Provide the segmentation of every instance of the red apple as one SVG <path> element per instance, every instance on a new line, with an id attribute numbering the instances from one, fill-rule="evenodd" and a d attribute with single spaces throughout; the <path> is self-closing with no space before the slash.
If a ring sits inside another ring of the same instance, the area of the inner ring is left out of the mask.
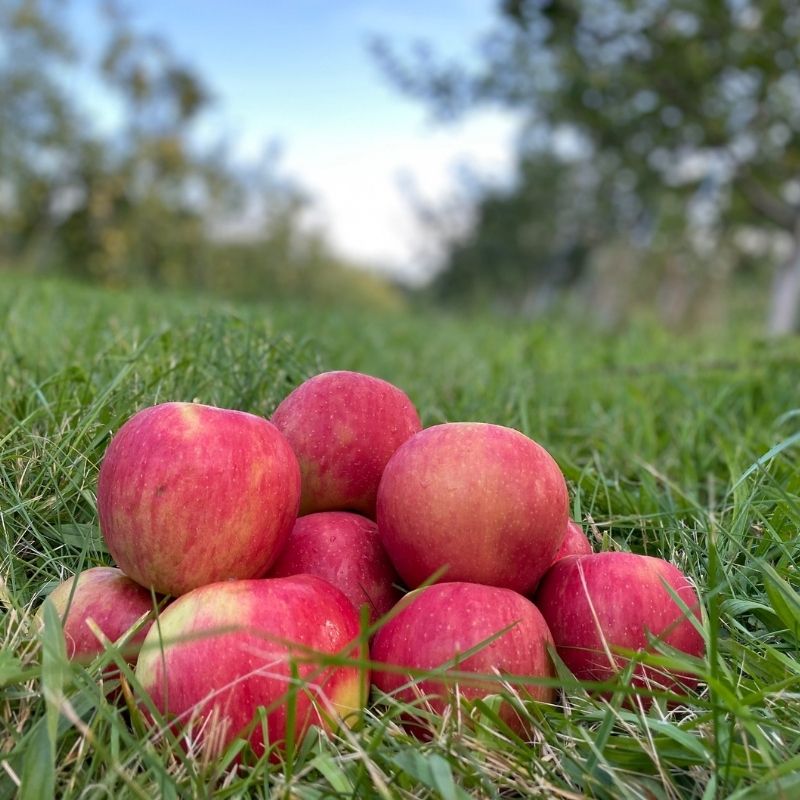
<path id="1" fill-rule="evenodd" d="M 565 557 L 579 555 L 587 555 L 593 552 L 591 543 L 579 524 L 570 519 L 567 524 L 566 533 L 561 546 L 553 559 L 553 563 Z"/>
<path id="2" fill-rule="evenodd" d="M 699 615 L 699 601 L 696 591 L 687 578 L 672 564 L 659 558 L 620 552 L 605 552 L 565 559 L 554 564 L 540 584 L 535 600 L 552 632 L 560 657 L 579 680 L 608 681 L 627 663 L 626 657 L 614 653 L 616 647 L 636 651 L 649 649 L 648 636 L 655 637 L 671 647 L 697 657 L 704 653 L 704 639 L 671 595 L 667 585 L 694 615 Z M 660 669 L 639 664 L 635 668 L 633 685 L 675 689 L 680 682 L 692 686 L 696 681 L 688 675 L 669 675 Z"/>
<path id="3" fill-rule="evenodd" d="M 301 514 L 330 510 L 351 510 L 374 518 L 377 488 L 386 463 L 398 447 L 421 428 L 419 417 L 409 398 L 399 389 L 386 381 L 356 372 L 337 371 L 320 374 L 306 381 L 281 402 L 271 420 L 288 440 L 297 456 L 302 472 Z"/>
<path id="4" fill-rule="evenodd" d="M 316 575 L 328 581 L 341 590 L 358 609 L 365 604 L 369 605 L 371 622 L 386 614 L 400 598 L 401 594 L 394 584 L 399 580 L 380 542 L 376 523 L 362 516 L 346 512 L 320 512 L 299 518 L 279 559 L 270 572 L 270 577 L 281 577 L 306 573 Z"/>
<path id="5" fill-rule="evenodd" d="M 109 445 L 100 469 L 97 497 L 101 529 L 113 558 L 126 574 L 144 586 L 165 594 L 179 595 L 198 586 L 230 578 L 249 578 L 264 575 L 279 554 L 296 519 L 300 490 L 299 468 L 291 448 L 275 427 L 262 418 L 247 413 L 188 403 L 168 403 L 141 410 L 123 425 Z"/>
<path id="6" fill-rule="evenodd" d="M 452 662 L 462 654 L 490 639 L 501 631 L 505 632 L 471 655 L 458 662 L 452 669 L 484 676 L 500 673 L 497 679 L 459 680 L 459 692 L 468 699 L 480 698 L 502 691 L 502 679 L 517 676 L 546 678 L 554 675 L 546 647 L 553 640 L 543 617 L 531 601 L 511 590 L 463 582 L 435 584 L 412 593 L 402 601 L 402 610 L 379 629 L 373 641 L 371 655 L 373 662 L 422 670 L 434 670 Z M 374 684 L 385 693 L 393 693 L 402 701 L 412 703 L 420 692 L 427 697 L 434 713 L 441 713 L 455 694 L 455 681 L 425 678 L 408 687 L 410 675 L 376 670 L 373 675 Z M 553 696 L 552 687 L 529 685 L 517 688 L 521 695 L 548 702 Z M 513 707 L 505 703 L 500 712 L 502 718 L 519 732 L 525 728 Z M 408 726 L 412 730 L 426 727 L 419 718 L 408 718 Z"/>
<path id="7" fill-rule="evenodd" d="M 287 735 L 288 692 L 293 685 L 292 664 L 299 678 L 307 682 L 294 694 L 295 741 L 299 741 L 311 724 L 329 728 L 342 717 L 346 721 L 359 710 L 366 694 L 365 675 L 359 668 L 347 666 L 320 666 L 319 654 L 346 654 L 354 657 L 359 626 L 355 608 L 339 590 L 316 576 L 303 575 L 288 578 L 230 581 L 203 586 L 181 597 L 165 611 L 144 642 L 135 675 L 159 711 L 201 746 L 209 758 L 220 754 L 236 737 L 247 736 L 257 756 L 272 744 L 285 743 Z M 259 706 L 266 708 L 266 742 L 261 724 L 250 725 Z"/>
<path id="8" fill-rule="evenodd" d="M 450 423 L 427 428 L 402 445 L 388 463 L 378 492 L 377 521 L 383 544 L 399 574 L 410 587 L 416 587 L 444 566 L 443 580 L 481 583 L 508 588 L 525 594 L 532 591 L 552 561 L 563 540 L 568 518 L 568 496 L 564 478 L 556 462 L 540 445 L 513 429 L 482 423 Z"/>
<path id="9" fill-rule="evenodd" d="M 86 570 L 63 582 L 50 593 L 49 598 L 62 620 L 67 656 L 71 659 L 87 663 L 104 651 L 103 645 L 87 623 L 92 620 L 109 641 L 115 642 L 128 632 L 146 614 L 154 612 L 151 593 L 127 577 L 118 569 L 110 567 L 95 567 Z M 124 656 L 131 664 L 135 663 L 140 647 L 152 623 L 151 619 L 142 624 L 139 630 L 132 636 L 123 650 Z"/>

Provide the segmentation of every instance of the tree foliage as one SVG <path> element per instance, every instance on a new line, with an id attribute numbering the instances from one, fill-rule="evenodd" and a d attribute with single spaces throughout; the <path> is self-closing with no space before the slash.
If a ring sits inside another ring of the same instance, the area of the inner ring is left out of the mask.
<path id="1" fill-rule="evenodd" d="M 500 309 L 529 312 L 545 304 L 553 292 L 576 283 L 585 275 L 587 254 L 606 234 L 606 229 L 612 222 L 608 215 L 595 214 L 599 207 L 598 194 L 604 190 L 599 175 L 582 162 L 566 162 L 542 152 L 529 155 L 521 161 L 513 186 L 484 189 L 474 213 L 472 224 L 449 241 L 447 268 L 434 279 L 433 292 L 440 301 L 483 306 L 489 296 Z"/>
<path id="2" fill-rule="evenodd" d="M 519 111 L 526 124 L 520 147 L 522 162 L 547 139 L 551 153 L 565 137 L 579 145 L 589 169 L 600 170 L 614 193 L 624 196 L 626 213 L 618 220 L 617 229 L 629 232 L 653 231 L 678 221 L 668 213 L 679 200 L 685 213 L 672 234 L 715 242 L 747 224 L 793 244 L 776 276 L 786 291 L 786 276 L 797 275 L 796 299 L 800 301 L 800 4 L 795 0 L 659 0 L 505 0 L 498 5 L 497 26 L 485 39 L 478 68 L 441 63 L 424 49 L 405 59 L 386 46 L 378 50 L 394 81 L 404 89 L 427 100 L 444 116 L 463 113 L 478 104 L 496 104 Z M 526 203 L 524 187 L 519 202 Z"/>
<path id="3" fill-rule="evenodd" d="M 69 0 L 0 0 L 0 264 L 60 271 L 79 278 L 120 286 L 145 283 L 169 287 L 209 289 L 239 298 L 271 297 L 295 293 L 331 299 L 331 282 L 347 297 L 386 304 L 397 301 L 390 289 L 379 280 L 351 268 L 333 255 L 319 234 L 308 232 L 302 222 L 307 199 L 293 183 L 280 175 L 274 160 L 243 168 L 231 162 L 222 146 L 200 147 L 193 132 L 214 97 L 200 74 L 182 60 L 164 38 L 141 31 L 113 1 L 98 7 L 106 37 L 94 61 L 69 25 Z M 69 81 L 78 65 L 89 71 L 120 111 L 118 124 L 111 133 L 100 130 Z M 233 241 L 223 235 L 227 221 L 242 215 L 250 217 L 250 227 Z M 252 219 L 254 207 L 261 210 L 260 218 Z"/>

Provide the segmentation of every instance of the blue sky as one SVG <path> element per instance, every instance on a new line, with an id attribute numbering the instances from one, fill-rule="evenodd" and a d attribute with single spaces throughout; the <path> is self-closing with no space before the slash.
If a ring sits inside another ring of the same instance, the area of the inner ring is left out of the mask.
<path id="1" fill-rule="evenodd" d="M 502 179 L 509 174 L 515 121 L 500 112 L 481 112 L 454 127 L 435 125 L 424 106 L 401 95 L 387 83 L 365 45 L 370 35 L 381 34 L 400 44 L 426 38 L 445 56 L 474 57 L 474 45 L 492 23 L 494 0 L 225 0 L 137 0 L 128 4 L 139 29 L 162 32 L 178 54 L 204 74 L 218 101 L 201 129 L 209 139 L 225 138 L 239 157 L 257 159 L 271 140 L 283 145 L 282 170 L 298 179 L 317 198 L 313 218 L 345 256 L 413 274 L 425 259 L 426 241 L 400 185 L 410 182 L 425 200 L 439 204 L 457 189 L 457 165 L 465 163 L 487 179 Z M 91 11 L 93 0 L 76 0 L 76 28 L 87 43 L 99 39 L 99 23 Z M 113 109 L 94 89 L 90 98 L 102 123 L 113 121 Z"/>

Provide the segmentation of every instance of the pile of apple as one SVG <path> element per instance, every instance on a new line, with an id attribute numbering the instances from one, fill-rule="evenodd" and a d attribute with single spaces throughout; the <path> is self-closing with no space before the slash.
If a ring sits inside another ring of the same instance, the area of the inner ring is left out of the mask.
<path id="1" fill-rule="evenodd" d="M 622 552 L 593 553 L 588 539 L 568 515 L 568 489 L 558 465 L 543 447 L 515 430 L 487 423 L 448 423 L 423 429 L 410 398 L 392 384 L 357 372 L 330 372 L 309 379 L 284 399 L 270 421 L 247 413 L 188 403 L 166 403 L 139 411 L 113 437 L 100 468 L 97 496 L 101 531 L 118 566 L 92 568 L 58 587 L 50 596 L 62 617 L 69 656 L 86 660 L 102 652 L 104 638 L 123 646 L 150 701 L 142 704 L 151 719 L 153 708 L 213 755 L 239 737 L 247 738 L 257 754 L 303 735 L 311 724 L 327 728 L 354 719 L 366 701 L 370 679 L 365 666 L 368 633 L 373 685 L 412 704 L 423 695 L 434 712 L 443 710 L 457 690 L 469 699 L 498 693 L 504 682 L 519 679 L 522 696 L 546 702 L 554 699 L 552 648 L 580 681 L 610 681 L 629 664 L 630 653 L 663 645 L 700 657 L 704 650 L 697 594 L 687 578 L 665 560 Z M 688 675 L 635 662 L 630 679 L 638 685 L 678 692 L 696 682 Z M 525 730 L 515 707 L 506 702 L 499 714 L 514 729 Z M 411 730 L 425 723 L 411 714 L 405 720 Z"/>

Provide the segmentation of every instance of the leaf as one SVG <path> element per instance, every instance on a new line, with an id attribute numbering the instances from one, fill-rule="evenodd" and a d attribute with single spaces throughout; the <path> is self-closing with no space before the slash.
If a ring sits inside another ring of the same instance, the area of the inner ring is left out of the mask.
<path id="1" fill-rule="evenodd" d="M 107 547 L 98 527 L 94 525 L 85 523 L 63 524 L 57 528 L 58 538 L 66 545 L 83 548 L 88 547 L 96 551 L 107 553 Z"/>
<path id="2" fill-rule="evenodd" d="M 770 776 L 730 796 L 729 800 L 774 800 L 778 798 L 794 798 L 800 796 L 800 772 L 794 771 L 793 773 L 776 778 Z"/>
<path id="3" fill-rule="evenodd" d="M 764 564 L 762 568 L 765 582 L 765 588 L 774 612 L 785 626 L 791 636 L 796 642 L 800 642 L 800 596 L 777 572 L 770 564 Z"/>
<path id="4" fill-rule="evenodd" d="M 23 670 L 21 661 L 17 658 L 7 651 L 0 651 L 0 689 L 8 684 L 15 683 L 26 677 L 26 672 Z"/>
<path id="5" fill-rule="evenodd" d="M 353 786 L 347 775 L 330 755 L 326 753 L 319 753 L 308 766 L 318 770 L 328 782 L 335 792 L 343 796 L 353 795 Z"/>
<path id="6" fill-rule="evenodd" d="M 749 466 L 732 487 L 731 492 L 736 489 L 754 472 L 773 459 L 774 457 L 795 444 L 800 443 L 800 431 L 783 440 L 774 446 Z"/>
<path id="7" fill-rule="evenodd" d="M 20 800 L 39 800 L 55 797 L 55 757 L 54 746 L 46 726 L 38 726 L 34 736 L 25 752 L 21 777 Z"/>
<path id="8" fill-rule="evenodd" d="M 738 617 L 752 615 L 760 616 L 766 614 L 773 618 L 776 614 L 770 606 L 753 600 L 741 598 L 728 598 L 723 600 L 720 606 L 722 613 L 734 617 Z"/>
<path id="9" fill-rule="evenodd" d="M 55 796 L 55 779 L 56 751 L 58 734 L 59 708 L 68 667 L 65 643 L 60 618 L 53 603 L 48 598 L 43 605 L 43 612 L 41 681 L 42 693 L 46 704 L 45 725 L 39 727 L 26 753 L 21 782 L 21 800 L 31 800 Z"/>
<path id="10" fill-rule="evenodd" d="M 678 725 L 663 721 L 647 718 L 646 723 L 650 729 L 662 734 L 680 745 L 688 752 L 700 759 L 700 763 L 707 761 L 710 756 L 701 738 L 682 729 Z"/>
<path id="11" fill-rule="evenodd" d="M 46 704 L 47 730 L 52 743 L 55 747 L 59 714 L 59 707 L 68 668 L 65 642 L 60 617 L 52 601 L 46 599 L 43 606 L 44 627 L 41 634 L 42 640 L 42 662 L 41 677 L 42 691 Z"/>
<path id="12" fill-rule="evenodd" d="M 417 750 L 409 749 L 397 754 L 392 760 L 397 767 L 408 775 L 439 794 L 443 800 L 468 800 L 469 796 L 464 789 L 456 785 L 450 765 L 444 758 L 436 754 L 426 755 Z"/>

